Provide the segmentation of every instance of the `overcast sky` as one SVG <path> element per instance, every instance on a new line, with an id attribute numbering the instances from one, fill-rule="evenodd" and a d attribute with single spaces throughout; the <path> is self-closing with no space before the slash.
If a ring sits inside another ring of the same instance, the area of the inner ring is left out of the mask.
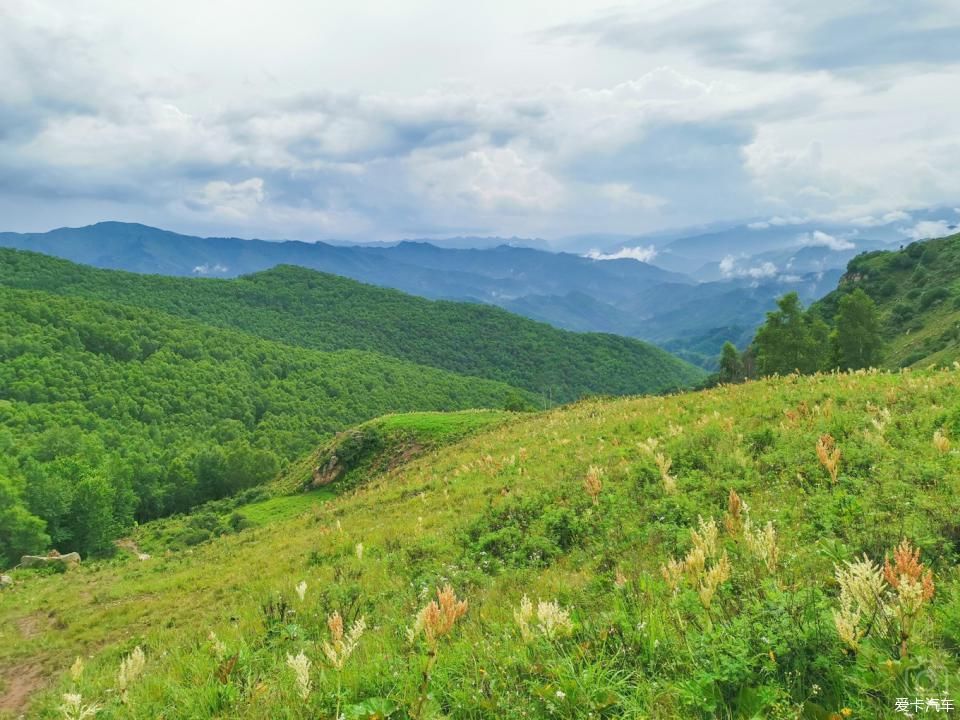
<path id="1" fill-rule="evenodd" d="M 776 216 L 858 218 L 904 208 L 960 203 L 960 4 L 955 0 L 823 0 L 655 1 L 613 6 L 564 0 L 426 1 L 225 0 L 142 2 L 123 0 L 3 0 L 0 4 L 0 230 L 34 231 L 111 219 L 138 221 L 190 233 L 306 239 L 382 239 L 470 234 L 554 237 L 587 232 L 635 233 L 720 220 Z"/>

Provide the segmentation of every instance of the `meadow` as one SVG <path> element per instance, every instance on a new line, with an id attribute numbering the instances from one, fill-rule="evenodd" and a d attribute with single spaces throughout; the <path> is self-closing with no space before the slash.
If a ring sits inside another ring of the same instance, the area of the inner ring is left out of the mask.
<path id="1" fill-rule="evenodd" d="M 14 717 L 29 697 L 28 717 L 167 718 L 488 718 L 750 718 L 900 718 L 902 700 L 956 700 L 960 638 L 960 527 L 954 507 L 960 466 L 960 387 L 957 370 L 786 376 L 669 397 L 590 401 L 481 428 L 457 442 L 432 449 L 321 497 L 302 496 L 303 506 L 202 544 L 140 560 L 130 553 L 61 574 L 13 573 L 16 587 L 0 594 L 3 707 Z"/>

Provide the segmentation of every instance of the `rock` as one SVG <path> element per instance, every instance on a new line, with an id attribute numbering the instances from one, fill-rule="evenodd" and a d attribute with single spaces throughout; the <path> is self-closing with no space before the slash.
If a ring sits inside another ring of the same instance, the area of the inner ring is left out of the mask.
<path id="1" fill-rule="evenodd" d="M 61 564 L 65 566 L 71 566 L 81 563 L 81 557 L 76 551 L 62 555 L 58 553 L 45 556 L 36 556 L 26 555 L 21 557 L 20 567 L 29 568 L 43 567 L 55 564 Z"/>
<path id="2" fill-rule="evenodd" d="M 13 580 L 10 576 L 6 575 L 0 574 L 0 589 L 11 587 L 13 584 Z"/>

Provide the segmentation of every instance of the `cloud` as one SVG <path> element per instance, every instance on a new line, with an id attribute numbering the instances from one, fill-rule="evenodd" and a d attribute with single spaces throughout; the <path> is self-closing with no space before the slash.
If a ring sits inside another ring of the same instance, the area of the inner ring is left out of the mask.
<path id="1" fill-rule="evenodd" d="M 0 203 L 6 229 L 39 230 L 112 218 L 147 221 L 187 232 L 310 239 L 386 239 L 456 235 L 524 235 L 550 238 L 589 233 L 625 235 L 748 217 L 754 230 L 799 223 L 801 218 L 861 218 L 863 227 L 910 218 L 883 219 L 889 208 L 955 205 L 960 194 L 960 149 L 953 127 L 960 101 L 942 89 L 960 83 L 958 44 L 952 42 L 960 8 L 948 0 L 823 2 L 748 0 L 738 6 L 705 0 L 594 15 L 581 3 L 559 0 L 550 7 L 558 25 L 544 30 L 542 13 L 530 3 L 476 4 L 465 9 L 417 0 L 398 8 L 365 0 L 337 5 L 280 0 L 268 11 L 244 2 L 226 19 L 214 5 L 175 0 L 136 9 L 118 0 L 94 0 L 95 13 L 51 0 L 10 0 L 0 8 Z M 378 37 L 376 53 L 355 38 Z M 201 30 L 217 23 L 231 31 L 212 35 Z"/>
<path id="2" fill-rule="evenodd" d="M 223 181 L 212 181 L 205 184 L 197 197 L 187 202 L 192 208 L 208 209 L 213 213 L 228 220 L 244 220 L 252 215 L 265 198 L 263 178 L 255 177 L 236 183 L 231 183 Z"/>
<path id="3" fill-rule="evenodd" d="M 205 276 L 212 274 L 223 274 L 229 271 L 228 267 L 225 266 L 218 263 L 211 266 L 210 264 L 206 263 L 195 267 L 191 270 L 193 274 Z"/>
<path id="4" fill-rule="evenodd" d="M 939 220 L 935 221 L 921 221 L 909 228 L 904 228 L 900 230 L 905 236 L 915 241 L 933 238 L 943 237 L 949 235 L 956 229 L 956 225 L 952 225 L 944 220 Z"/>
<path id="5" fill-rule="evenodd" d="M 727 278 L 750 278 L 756 280 L 765 279 L 769 279 L 777 276 L 778 270 L 777 266 L 773 263 L 768 261 L 755 265 L 744 268 L 738 267 L 737 260 L 733 255 L 725 255 L 719 263 L 719 269 L 722 275 Z"/>
<path id="6" fill-rule="evenodd" d="M 771 227 L 778 227 L 801 224 L 808 221 L 806 219 L 794 216 L 788 217 L 774 216 L 765 221 L 757 221 L 748 223 L 747 228 L 755 230 L 767 229 Z"/>
<path id="7" fill-rule="evenodd" d="M 847 239 L 835 236 L 818 230 L 811 231 L 813 232 L 800 234 L 797 238 L 798 243 L 804 246 L 811 247 L 826 247 L 835 252 L 850 250 L 856 247 L 854 243 Z"/>
<path id="8" fill-rule="evenodd" d="M 596 260 L 604 260 L 631 259 L 646 263 L 652 262 L 658 254 L 657 250 L 654 245 L 645 246 L 624 247 L 612 253 L 604 253 L 598 250 L 592 250 L 586 253 L 586 257 Z"/>
<path id="9" fill-rule="evenodd" d="M 850 219 L 850 224 L 862 227 L 876 227 L 890 224 L 896 222 L 907 221 L 911 220 L 911 216 L 908 212 L 901 210 L 886 212 L 878 217 L 871 215 Z"/>
<path id="10" fill-rule="evenodd" d="M 543 41 L 589 42 L 651 54 L 680 48 L 708 63 L 761 72 L 857 69 L 861 68 L 921 64 L 935 65 L 960 61 L 960 46 L 954 41 L 960 29 L 960 14 L 953 4 L 936 0 L 915 0 L 908 5 L 895 0 L 859 1 L 837 4 L 784 0 L 743 0 L 733 12 L 727 2 L 712 0 L 637 10 L 617 10 L 585 19 L 556 25 L 540 34 Z"/>

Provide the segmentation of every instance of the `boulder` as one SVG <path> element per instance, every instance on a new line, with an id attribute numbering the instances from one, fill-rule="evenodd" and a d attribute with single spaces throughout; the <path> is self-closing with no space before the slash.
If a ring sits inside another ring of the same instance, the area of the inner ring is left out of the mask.
<path id="1" fill-rule="evenodd" d="M 13 586 L 13 580 L 9 575 L 0 574 L 0 589 L 4 589 Z"/>
<path id="2" fill-rule="evenodd" d="M 20 567 L 29 568 L 43 567 L 55 564 L 61 564 L 65 566 L 70 566 L 78 564 L 82 561 L 79 554 L 75 552 L 64 554 L 53 554 L 46 556 L 36 556 L 26 555 L 21 557 Z"/>

